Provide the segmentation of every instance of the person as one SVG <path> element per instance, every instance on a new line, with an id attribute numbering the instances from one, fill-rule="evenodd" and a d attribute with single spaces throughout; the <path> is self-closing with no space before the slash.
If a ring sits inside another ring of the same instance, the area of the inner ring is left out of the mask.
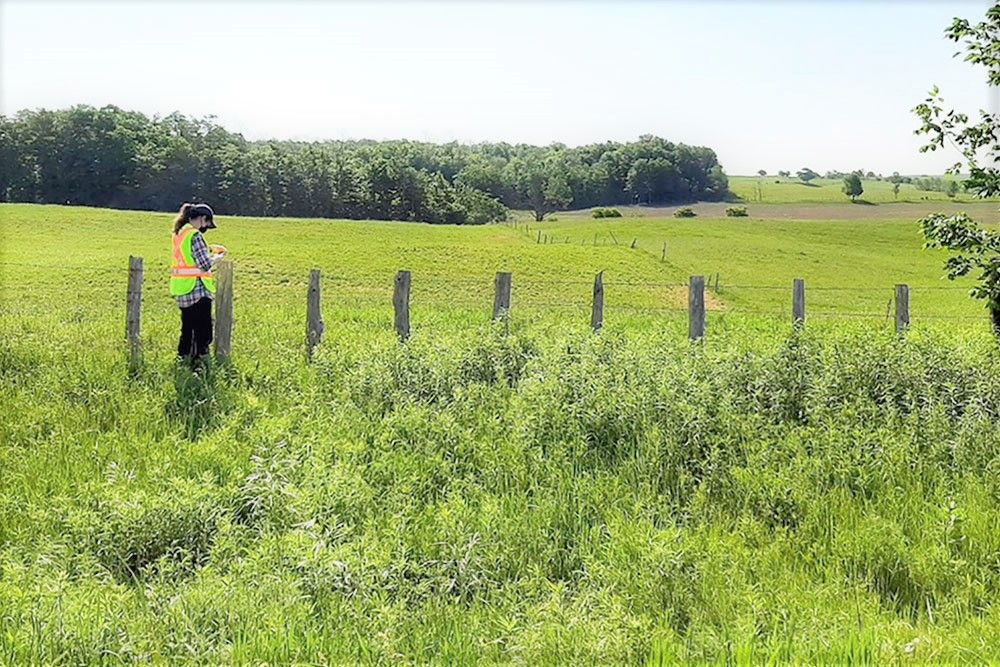
<path id="1" fill-rule="evenodd" d="M 170 291 L 181 311 L 181 329 L 178 347 L 178 358 L 191 362 L 200 361 L 208 352 L 213 335 L 212 312 L 212 299 L 216 289 L 212 269 L 226 254 L 225 248 L 218 246 L 209 247 L 204 240 L 204 233 L 216 227 L 213 209 L 205 203 L 184 203 L 173 223 L 173 246 Z"/>

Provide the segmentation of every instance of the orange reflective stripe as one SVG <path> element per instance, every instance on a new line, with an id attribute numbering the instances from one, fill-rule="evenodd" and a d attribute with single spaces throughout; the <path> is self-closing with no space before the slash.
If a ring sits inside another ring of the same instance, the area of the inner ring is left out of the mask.
<path id="1" fill-rule="evenodd" d="M 174 235 L 174 243 L 173 245 L 175 266 L 187 266 L 182 250 L 183 244 L 188 236 L 196 231 L 193 227 L 187 225 Z"/>
<path id="2" fill-rule="evenodd" d="M 173 236 L 173 264 L 175 267 L 180 266 L 184 266 L 185 264 L 182 251 L 182 245 L 184 237 L 182 228 L 182 230 Z"/>
<path id="3" fill-rule="evenodd" d="M 203 286 L 211 293 L 215 292 L 214 277 L 210 269 L 205 270 L 198 266 L 191 247 L 192 235 L 198 230 L 189 225 L 186 225 L 172 237 L 173 260 L 171 266 L 170 291 L 173 296 L 181 296 L 196 288 L 198 279 L 203 280 Z"/>
<path id="4" fill-rule="evenodd" d="M 212 273 L 204 271 L 194 264 L 188 264 L 184 256 L 183 249 L 183 245 L 188 237 L 198 230 L 186 224 L 178 233 L 173 236 L 173 275 L 177 276 L 192 277 L 212 277 Z M 185 273 L 179 273 L 179 271 L 185 271 Z"/>
<path id="5" fill-rule="evenodd" d="M 172 275 L 180 277 L 212 277 L 212 273 L 203 271 L 199 268 L 182 267 L 172 268 Z"/>

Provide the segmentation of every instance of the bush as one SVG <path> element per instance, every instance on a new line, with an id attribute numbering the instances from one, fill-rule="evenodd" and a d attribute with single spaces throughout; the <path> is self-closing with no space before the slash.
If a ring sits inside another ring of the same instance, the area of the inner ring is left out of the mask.
<path id="1" fill-rule="evenodd" d="M 743 206 L 744 207 L 727 207 L 726 212 L 727 217 L 748 217 L 747 207 Z"/>
<path id="2" fill-rule="evenodd" d="M 691 218 L 697 215 L 695 211 L 689 207 L 683 207 L 674 212 L 674 216 L 680 218 Z"/>
<path id="3" fill-rule="evenodd" d="M 618 218 L 622 217 L 621 212 L 615 208 L 599 208 L 592 209 L 592 218 Z"/>

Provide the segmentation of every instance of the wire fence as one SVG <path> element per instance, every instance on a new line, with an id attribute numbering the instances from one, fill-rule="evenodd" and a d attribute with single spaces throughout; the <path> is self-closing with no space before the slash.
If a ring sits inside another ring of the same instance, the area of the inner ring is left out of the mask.
<path id="1" fill-rule="evenodd" d="M 46 273 L 46 277 L 31 282 L 31 293 L 63 297 L 69 288 L 73 297 L 86 304 L 100 294 L 115 294 L 116 286 L 109 289 L 108 280 L 124 286 L 129 268 L 77 263 L 48 263 L 0 259 L 0 276 L 27 269 Z M 630 315 L 682 315 L 690 312 L 690 283 L 604 276 L 603 283 L 609 310 Z M 895 285 L 810 285 L 807 290 L 816 297 L 808 312 L 808 318 L 892 320 Z M 494 275 L 464 276 L 437 271 L 415 272 L 411 290 L 416 308 L 487 310 L 495 288 Z M 592 308 L 594 281 L 580 278 L 525 273 L 514 275 L 514 300 L 510 310 L 547 310 L 564 312 Z M 791 285 L 743 284 L 720 284 L 717 277 L 715 287 L 708 278 L 706 311 L 717 314 L 738 314 L 780 318 L 792 314 L 781 294 L 791 295 Z M 236 268 L 237 291 L 263 306 L 276 300 L 293 302 L 305 294 L 309 284 L 309 271 L 239 264 Z M 328 308 L 368 307 L 380 303 L 390 308 L 394 291 L 392 275 L 357 274 L 344 275 L 323 271 L 324 302 Z M 965 296 L 970 288 L 957 285 L 920 284 L 907 286 L 911 295 L 935 295 L 933 310 L 925 302 L 916 311 L 920 319 L 942 321 L 983 321 L 984 315 L 974 315 L 975 304 Z M 162 277 L 163 290 L 147 290 L 145 296 L 155 303 L 173 302 L 166 288 L 170 268 L 167 263 L 145 263 L 146 272 Z"/>
<path id="2" fill-rule="evenodd" d="M 0 260 L 0 271 L 6 267 L 39 269 L 48 272 L 57 271 L 98 273 L 110 275 L 127 275 L 127 268 L 62 263 L 54 264 Z M 305 285 L 308 281 L 308 269 L 294 271 L 239 265 L 240 274 L 258 275 L 273 279 L 277 278 L 295 280 Z M 689 282 L 679 282 L 617 279 L 611 278 L 604 281 L 605 286 L 661 288 L 688 288 Z M 422 272 L 418 275 L 423 279 L 434 281 L 445 281 L 450 284 L 483 286 L 493 279 L 492 275 L 479 279 L 462 277 L 449 273 Z M 518 279 L 532 284 L 558 286 L 592 286 L 593 280 L 538 277 L 528 274 L 518 274 Z M 877 286 L 847 286 L 809 285 L 809 292 L 885 292 L 892 289 L 893 285 Z M 733 290 L 789 291 L 788 285 L 728 284 L 719 286 L 720 293 Z M 365 282 L 324 271 L 324 283 L 364 286 L 375 285 L 371 276 L 365 276 Z M 910 290 L 968 292 L 970 288 L 956 285 L 917 285 L 910 283 Z M 165 277 L 169 272 L 171 266 L 165 263 L 145 263 L 145 268 L 163 272 Z"/>

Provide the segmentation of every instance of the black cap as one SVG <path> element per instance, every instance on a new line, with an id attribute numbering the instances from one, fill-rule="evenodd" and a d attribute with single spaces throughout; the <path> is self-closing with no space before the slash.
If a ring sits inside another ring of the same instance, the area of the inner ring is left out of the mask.
<path id="1" fill-rule="evenodd" d="M 189 218 L 204 217 L 208 218 L 206 228 L 210 229 L 217 227 L 214 222 L 214 212 L 208 204 L 202 203 L 194 204 L 189 210 Z"/>

